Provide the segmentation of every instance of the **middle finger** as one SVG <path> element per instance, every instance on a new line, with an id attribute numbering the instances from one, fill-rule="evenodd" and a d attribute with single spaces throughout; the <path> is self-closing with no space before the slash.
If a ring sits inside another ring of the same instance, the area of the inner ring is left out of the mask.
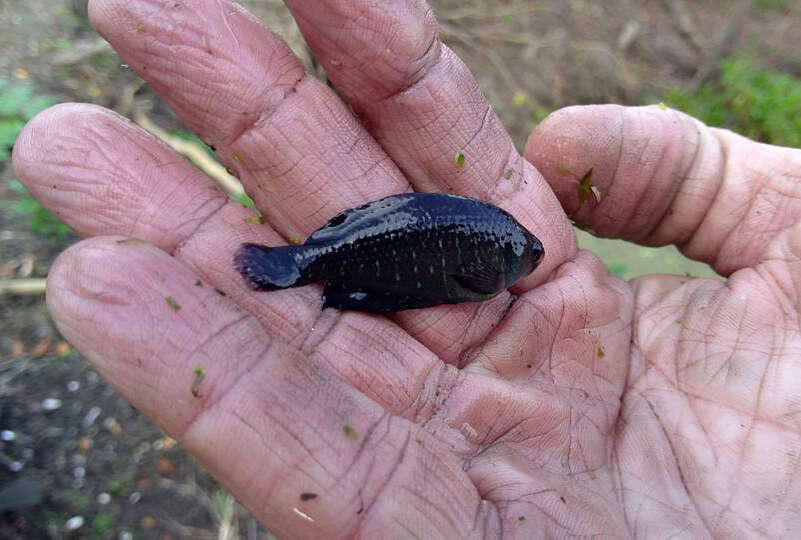
<path id="1" fill-rule="evenodd" d="M 408 177 L 417 191 L 457 192 L 491 202 L 505 209 L 542 240 L 546 256 L 535 272 L 516 285 L 516 292 L 529 290 L 546 279 L 558 266 L 576 256 L 576 238 L 560 204 L 541 174 L 517 152 L 509 136 L 467 67 L 456 54 L 439 40 L 437 25 L 431 9 L 424 0 L 321 0 L 316 2 L 286 0 L 310 46 L 332 80 L 362 117 L 373 135 Z"/>

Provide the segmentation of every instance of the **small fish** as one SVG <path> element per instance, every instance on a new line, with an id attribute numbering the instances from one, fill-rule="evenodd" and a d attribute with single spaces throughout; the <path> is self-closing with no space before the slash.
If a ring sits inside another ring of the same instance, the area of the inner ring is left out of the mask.
<path id="1" fill-rule="evenodd" d="M 434 193 L 405 193 L 387 197 L 338 214 L 311 235 L 303 245 L 271 247 L 255 244 L 243 244 L 234 256 L 235 266 L 252 290 L 275 290 L 324 281 L 323 307 L 371 312 L 392 312 L 469 301 L 482 301 L 493 297 L 533 271 L 545 254 L 541 242 L 506 212 L 493 205 L 468 197 Z"/>

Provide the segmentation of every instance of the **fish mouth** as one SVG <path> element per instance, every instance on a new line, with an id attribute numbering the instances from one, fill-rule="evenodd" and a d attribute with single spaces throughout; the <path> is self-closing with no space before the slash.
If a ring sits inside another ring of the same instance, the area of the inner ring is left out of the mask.
<path id="1" fill-rule="evenodd" d="M 537 241 L 537 245 L 535 249 L 534 254 L 532 258 L 534 266 L 535 268 L 541 262 L 544 257 L 544 248 L 541 243 L 542 242 Z"/>
<path id="2" fill-rule="evenodd" d="M 534 271 L 540 263 L 544 257 L 545 251 L 543 246 L 539 239 L 529 233 L 527 235 L 528 245 L 526 250 L 529 256 L 527 258 L 527 270 L 524 275 L 526 275 Z"/>

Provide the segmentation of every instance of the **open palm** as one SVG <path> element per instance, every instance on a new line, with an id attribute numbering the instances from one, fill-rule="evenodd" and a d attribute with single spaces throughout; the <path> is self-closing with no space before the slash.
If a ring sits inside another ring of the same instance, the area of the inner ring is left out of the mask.
<path id="1" fill-rule="evenodd" d="M 243 10 L 227 1 L 104 0 L 89 3 L 95 26 L 240 178 L 265 216 L 265 225 L 252 224 L 252 212 L 227 199 L 178 155 L 124 119 L 94 106 L 62 105 L 40 114 L 22 133 L 13 153 L 16 172 L 42 203 L 88 238 L 62 254 L 50 273 L 47 302 L 62 332 L 128 400 L 182 443 L 272 531 L 290 538 L 667 537 L 792 537 L 801 531 L 801 350 L 798 303 L 801 299 L 801 152 L 754 143 L 660 107 L 633 109 L 611 106 L 566 109 L 554 114 L 533 133 L 522 159 L 463 64 L 437 37 L 436 21 L 422 1 L 287 1 L 311 48 L 358 117 L 324 84 L 308 75 L 286 46 Z M 245 240 L 277 245 L 310 233 L 338 211 L 407 189 L 468 194 L 502 206 L 544 241 L 546 257 L 535 273 L 493 301 L 405 312 L 389 317 L 320 309 L 319 286 L 256 294 L 246 288 L 232 265 L 232 253 Z M 653 275 L 628 284 L 611 277 L 594 255 L 579 251 L 563 207 L 600 233 L 648 244 L 675 243 L 694 259 L 710 262 L 727 282 Z M 575 179 L 563 172 L 590 170 L 603 199 L 578 205 Z"/>

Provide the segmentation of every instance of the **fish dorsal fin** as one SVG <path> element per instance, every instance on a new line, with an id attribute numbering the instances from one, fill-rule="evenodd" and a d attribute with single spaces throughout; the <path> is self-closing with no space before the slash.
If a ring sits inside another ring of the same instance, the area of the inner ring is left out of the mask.
<path id="1" fill-rule="evenodd" d="M 464 265 L 463 271 L 452 274 L 453 279 L 464 288 L 481 295 L 495 294 L 503 289 L 505 282 L 503 272 L 495 269 L 492 265 L 480 262 L 469 262 Z"/>
<path id="2" fill-rule="evenodd" d="M 404 213 L 399 211 L 403 206 L 414 199 L 414 194 L 398 194 L 368 203 L 361 206 L 343 211 L 333 217 L 325 224 L 309 236 L 306 244 L 324 243 L 341 238 L 355 231 L 362 231 L 366 228 L 373 226 L 386 228 L 387 217 L 392 216 L 395 227 L 402 227 L 407 222 L 413 220 L 409 212 Z"/>

